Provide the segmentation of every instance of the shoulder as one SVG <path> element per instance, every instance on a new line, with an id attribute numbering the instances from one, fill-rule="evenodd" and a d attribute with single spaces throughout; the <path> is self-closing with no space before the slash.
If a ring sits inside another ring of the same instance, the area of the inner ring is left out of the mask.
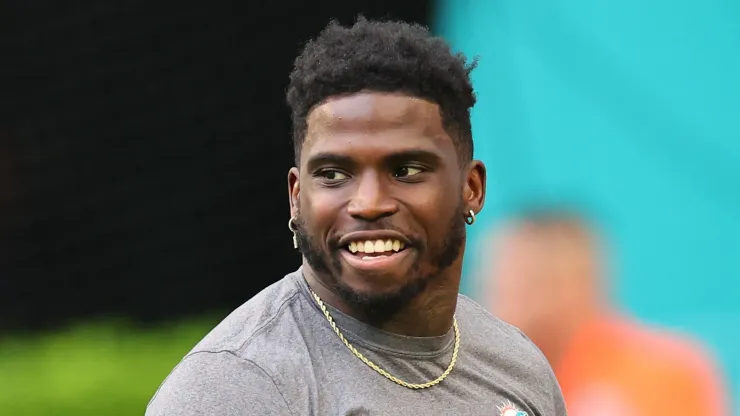
<path id="1" fill-rule="evenodd" d="M 201 351 L 192 353 L 182 360 L 165 381 L 147 406 L 146 415 L 151 416 L 167 415 L 186 416 L 202 414 L 244 414 L 245 409 L 262 414 L 291 415 L 288 404 L 270 376 L 255 362 L 239 357 L 228 351 L 214 352 Z"/>
<path id="2" fill-rule="evenodd" d="M 290 274 L 265 289 L 235 310 L 206 335 L 178 364 L 160 386 L 149 405 L 148 415 L 159 415 L 158 409 L 166 409 L 168 414 L 181 415 L 197 414 L 204 409 L 209 409 L 217 402 L 224 406 L 232 406 L 243 409 L 260 405 L 266 397 L 269 403 L 282 406 L 285 401 L 268 368 L 269 356 L 289 354 L 291 349 L 301 348 L 299 344 L 289 342 L 299 337 L 300 321 L 305 314 L 299 309 L 306 308 L 306 302 L 299 289 L 295 274 Z M 240 414 L 229 411 L 230 407 L 212 407 L 224 410 L 218 414 Z M 200 409 L 192 413 L 178 413 L 176 409 L 191 409 Z M 275 413 L 274 408 L 268 414 L 282 414 L 282 410 Z M 258 395 L 264 392 L 261 399 L 249 396 Z"/>
<path id="3" fill-rule="evenodd" d="M 463 318 L 466 325 L 479 341 L 484 342 L 490 349 L 504 352 L 509 359 L 515 361 L 532 363 L 542 370 L 549 370 L 550 366 L 543 354 L 535 344 L 520 330 L 514 326 L 505 322 L 491 314 L 481 306 L 466 296 L 460 295 L 458 299 L 458 314 Z"/>
<path id="4" fill-rule="evenodd" d="M 549 362 L 537 346 L 519 329 L 494 316 L 468 297 L 460 295 L 458 299 L 458 323 L 475 352 L 489 365 L 494 366 L 498 376 L 507 387 L 533 400 L 544 414 L 565 415 L 565 407 L 561 389 Z"/>
<path id="5" fill-rule="evenodd" d="M 289 274 L 282 279 L 266 288 L 232 312 L 205 336 L 193 349 L 190 353 L 227 351 L 239 356 L 247 358 L 255 343 L 275 341 L 278 337 L 275 333 L 276 328 L 283 330 L 292 326 L 286 324 L 285 320 L 294 320 L 300 317 L 292 312 L 302 300 L 300 292 L 296 283 L 294 274 Z"/>

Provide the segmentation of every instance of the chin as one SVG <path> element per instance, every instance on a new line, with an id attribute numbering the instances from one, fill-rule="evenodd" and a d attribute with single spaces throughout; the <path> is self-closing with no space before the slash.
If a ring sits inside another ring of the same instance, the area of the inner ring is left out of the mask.
<path id="1" fill-rule="evenodd" d="M 352 309 L 360 314 L 362 320 L 372 325 L 380 327 L 386 322 L 412 302 L 415 297 L 425 289 L 426 279 L 418 279 L 414 281 L 408 281 L 404 284 L 387 286 L 371 285 L 366 284 L 358 285 L 351 285 L 345 280 L 338 284 L 337 292 L 341 299 Z"/>
<path id="2" fill-rule="evenodd" d="M 411 282 L 408 279 L 409 273 L 370 272 L 364 271 L 348 270 L 344 269 L 338 277 L 338 283 L 341 287 L 343 291 L 350 292 L 362 297 L 380 297 L 391 296 L 401 290 Z"/>
<path id="3" fill-rule="evenodd" d="M 338 283 L 339 296 L 346 302 L 360 308 L 367 307 L 374 309 L 381 308 L 391 310 L 398 310 L 410 302 L 426 289 L 429 279 L 418 275 L 411 270 L 407 273 L 377 275 L 346 273 L 342 274 Z"/>

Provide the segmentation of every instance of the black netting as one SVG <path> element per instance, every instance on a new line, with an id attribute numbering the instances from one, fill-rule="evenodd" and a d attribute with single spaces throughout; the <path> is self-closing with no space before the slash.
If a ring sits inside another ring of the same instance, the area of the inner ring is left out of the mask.
<path id="1" fill-rule="evenodd" d="M 39 1 L 0 5 L 3 56 L 0 128 L 0 191 L 3 259 L 0 282 L 0 326 L 30 328 L 58 324 L 70 319 L 105 314 L 121 314 L 148 321 L 217 309 L 231 309 L 299 264 L 286 224 L 288 216 L 286 174 L 292 163 L 289 116 L 283 95 L 292 62 L 302 42 L 316 34 L 332 16 L 348 22 L 360 10 L 371 16 L 391 16 L 425 22 L 428 9 L 418 1 L 394 2 L 392 6 L 372 1 L 348 2 L 273 2 L 261 7 L 220 3 L 91 2 L 87 4 Z"/>

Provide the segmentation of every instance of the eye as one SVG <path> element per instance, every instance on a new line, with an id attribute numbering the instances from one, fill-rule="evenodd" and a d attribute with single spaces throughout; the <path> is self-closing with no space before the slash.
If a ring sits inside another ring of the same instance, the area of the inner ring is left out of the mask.
<path id="1" fill-rule="evenodd" d="M 317 176 L 329 181 L 340 181 L 345 180 L 349 178 L 347 174 L 341 172 L 336 170 L 324 170 L 319 172 Z"/>
<path id="2" fill-rule="evenodd" d="M 411 166 L 401 166 L 403 167 L 399 167 L 394 173 L 393 176 L 399 178 L 414 176 L 419 174 L 423 172 L 423 170 L 419 168 Z"/>

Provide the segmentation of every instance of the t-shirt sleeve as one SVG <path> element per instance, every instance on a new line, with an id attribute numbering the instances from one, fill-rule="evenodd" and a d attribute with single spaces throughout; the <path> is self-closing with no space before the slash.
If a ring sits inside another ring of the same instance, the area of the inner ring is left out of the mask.
<path id="1" fill-rule="evenodd" d="M 539 401 L 543 414 L 555 416 L 567 416 L 568 414 L 563 394 L 553 369 L 546 357 L 531 339 L 518 328 L 511 326 L 525 341 L 531 350 L 534 357 L 535 357 L 537 380 L 535 384 L 541 394 L 541 401 Z"/>
<path id="2" fill-rule="evenodd" d="M 567 412 L 563 394 L 554 374 L 552 374 L 552 381 L 551 385 L 553 401 L 553 405 L 554 411 L 553 415 L 558 416 L 567 416 Z"/>
<path id="3" fill-rule="evenodd" d="M 145 416 L 172 416 L 219 415 L 261 415 L 292 416 L 285 399 L 269 374 L 254 362 L 240 358 L 229 352 L 197 352 L 186 357 L 172 372 L 160 387 L 146 409 Z"/>

